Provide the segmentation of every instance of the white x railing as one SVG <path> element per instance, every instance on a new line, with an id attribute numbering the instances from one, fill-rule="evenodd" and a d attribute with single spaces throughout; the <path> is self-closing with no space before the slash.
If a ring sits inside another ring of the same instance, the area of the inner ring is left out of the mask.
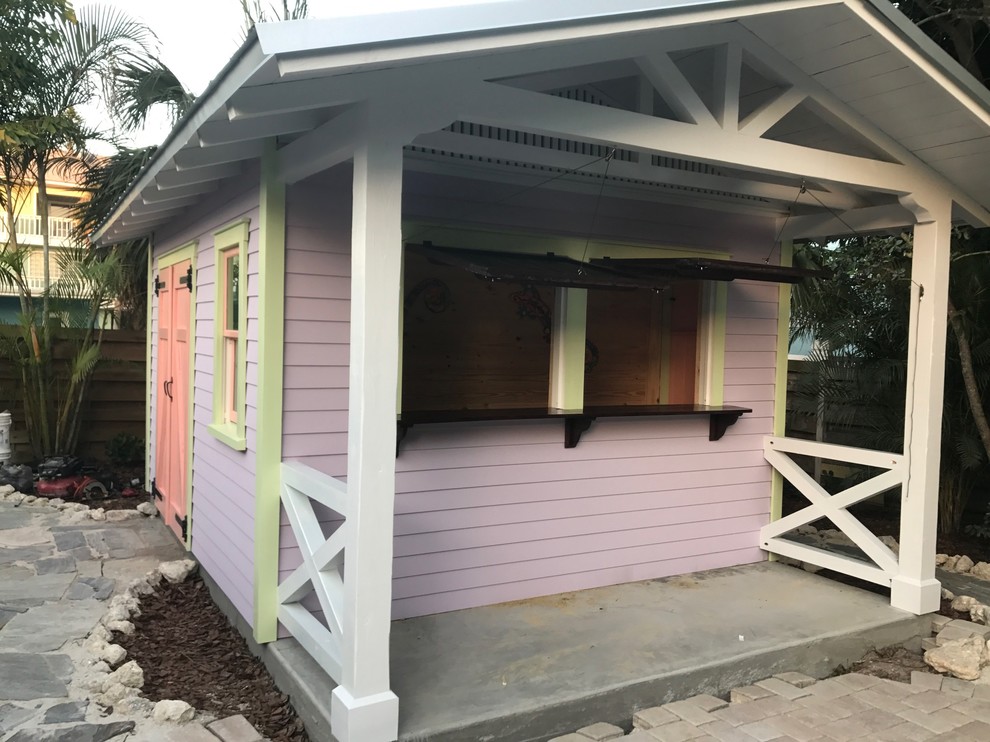
<path id="1" fill-rule="evenodd" d="M 343 566 L 349 533 L 346 484 L 298 462 L 283 462 L 281 466 L 281 499 L 303 560 L 302 564 L 283 580 L 278 588 L 278 619 L 292 635 L 336 683 L 342 684 L 342 659 L 344 591 Z M 313 500 L 345 518 L 329 538 L 325 536 L 313 506 Z M 300 601 L 311 593 L 315 593 L 326 622 L 326 628 Z"/>
<path id="2" fill-rule="evenodd" d="M 764 446 L 764 457 L 778 472 L 811 502 L 808 507 L 773 522 L 761 529 L 761 543 L 765 550 L 888 587 L 898 572 L 898 557 L 847 510 L 851 506 L 905 484 L 907 468 L 902 455 L 783 437 L 767 437 Z M 882 473 L 832 496 L 795 462 L 788 454 L 803 455 L 882 469 Z M 782 538 L 783 534 L 823 517 L 827 518 L 859 547 L 875 564 L 870 564 L 854 558 Z"/>

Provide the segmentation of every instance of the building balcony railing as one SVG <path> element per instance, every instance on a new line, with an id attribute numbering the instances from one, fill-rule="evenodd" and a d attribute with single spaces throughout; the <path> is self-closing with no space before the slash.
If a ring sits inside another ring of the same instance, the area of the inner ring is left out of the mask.
<path id="1" fill-rule="evenodd" d="M 41 216 L 21 216 L 16 218 L 16 230 L 19 243 L 32 245 L 41 244 L 42 220 Z M 49 235 L 52 245 L 67 246 L 75 222 L 71 218 L 59 217 L 49 217 Z M 6 240 L 9 236 L 6 223 L 0 223 L 0 239 Z"/>

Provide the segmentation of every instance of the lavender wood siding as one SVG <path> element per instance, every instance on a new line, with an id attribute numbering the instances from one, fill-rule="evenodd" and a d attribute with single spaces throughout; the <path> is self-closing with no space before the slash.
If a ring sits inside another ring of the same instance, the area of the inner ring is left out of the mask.
<path id="1" fill-rule="evenodd" d="M 762 438 L 772 430 L 777 320 L 777 285 L 737 282 L 729 283 L 724 402 L 753 407 L 719 442 L 709 442 L 707 419 L 605 419 L 595 422 L 575 449 L 564 449 L 561 421 L 512 421 L 414 427 L 407 435 L 397 462 L 393 615 L 399 618 L 763 560 L 757 532 L 769 519 L 770 471 L 762 456 Z M 291 189 L 288 212 L 284 458 L 301 460 L 335 477 L 346 473 L 349 183 L 338 176 Z M 581 195 L 544 192 L 529 193 L 522 203 L 485 203 L 517 188 L 407 175 L 405 218 L 585 237 L 594 201 Z M 764 260 L 773 240 L 772 221 L 747 219 L 735 214 L 603 199 L 595 237 L 724 250 L 741 260 Z M 283 519 L 280 568 L 284 574 L 299 564 L 299 554 Z M 431 239 L 428 233 L 405 235 L 410 240 Z"/>
<path id="2" fill-rule="evenodd" d="M 222 190 L 183 218 L 172 223 L 168 232 L 156 236 L 156 257 L 193 240 L 198 240 L 196 260 L 195 359 L 192 467 L 193 498 L 191 516 L 192 553 L 222 589 L 244 619 L 253 622 L 254 502 L 258 306 L 258 175 L 247 174 L 238 185 Z M 246 276 L 247 314 L 244 330 L 247 334 L 246 451 L 235 451 L 212 436 L 206 428 L 212 421 L 215 296 L 214 232 L 241 218 L 251 219 Z M 153 304 L 153 323 L 157 317 L 157 305 Z"/>

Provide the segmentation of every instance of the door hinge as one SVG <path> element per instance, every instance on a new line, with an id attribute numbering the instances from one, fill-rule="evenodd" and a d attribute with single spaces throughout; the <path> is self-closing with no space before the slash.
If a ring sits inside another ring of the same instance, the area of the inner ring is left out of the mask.
<path id="1" fill-rule="evenodd" d="M 160 289 L 165 288 L 165 282 L 159 280 L 159 275 L 156 275 L 154 281 L 154 292 L 156 296 L 159 296 Z"/>
<path id="2" fill-rule="evenodd" d="M 181 530 L 182 539 L 184 542 L 187 538 L 187 534 L 188 516 L 180 518 L 178 515 L 174 515 L 174 519 L 179 526 Z"/>
<path id="3" fill-rule="evenodd" d="M 192 268 L 190 265 L 187 270 L 186 275 L 179 278 L 180 285 L 184 285 L 191 293 L 193 286 L 193 273 Z"/>
<path id="4" fill-rule="evenodd" d="M 157 487 L 156 479 L 152 479 L 152 493 L 155 498 L 159 500 L 163 500 L 163 496 L 161 492 Z"/>

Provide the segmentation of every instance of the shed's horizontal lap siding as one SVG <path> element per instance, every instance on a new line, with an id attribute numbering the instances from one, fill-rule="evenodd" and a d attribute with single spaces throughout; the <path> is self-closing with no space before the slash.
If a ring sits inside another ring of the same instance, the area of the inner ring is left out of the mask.
<path id="1" fill-rule="evenodd" d="M 196 324 L 192 468 L 193 506 L 191 514 L 192 553 L 229 598 L 242 617 L 250 624 L 253 620 L 255 457 L 255 410 L 258 349 L 257 345 L 258 243 L 258 178 L 249 174 L 241 181 L 247 185 L 226 189 L 196 208 L 185 218 L 175 223 L 170 231 L 156 236 L 155 258 L 196 239 L 198 243 L 195 261 L 196 306 L 194 313 Z M 206 428 L 212 421 L 213 397 L 215 293 L 214 232 L 241 218 L 251 219 L 246 278 L 247 314 L 243 327 L 247 335 L 246 426 L 247 451 L 235 451 L 212 436 Z M 158 308 L 153 304 L 154 319 Z"/>
<path id="2" fill-rule="evenodd" d="M 575 449 L 564 449 L 561 421 L 511 421 L 413 427 L 403 442 L 397 462 L 393 615 L 398 618 L 762 560 L 757 531 L 770 519 L 770 470 L 762 456 L 762 439 L 772 431 L 778 307 L 776 285 L 736 282 L 729 284 L 725 355 L 724 403 L 753 407 L 719 442 L 708 441 L 708 419 L 603 419 L 595 422 Z M 346 453 L 350 215 L 349 180 L 333 175 L 289 189 L 287 242 L 284 458 L 299 460 L 338 478 L 346 475 Z M 434 222 L 475 223 L 494 229 L 585 236 L 593 204 L 589 197 L 536 191 L 517 205 L 484 203 L 492 194 L 490 186 L 429 176 L 406 175 L 405 218 Z M 637 202 L 605 200 L 598 215 L 596 237 L 725 251 L 738 260 L 763 261 L 774 242 L 772 221 Z M 291 532 L 282 518 L 280 564 L 283 576 L 301 563 Z M 429 233 L 404 235 L 407 240 L 431 239 Z"/>

